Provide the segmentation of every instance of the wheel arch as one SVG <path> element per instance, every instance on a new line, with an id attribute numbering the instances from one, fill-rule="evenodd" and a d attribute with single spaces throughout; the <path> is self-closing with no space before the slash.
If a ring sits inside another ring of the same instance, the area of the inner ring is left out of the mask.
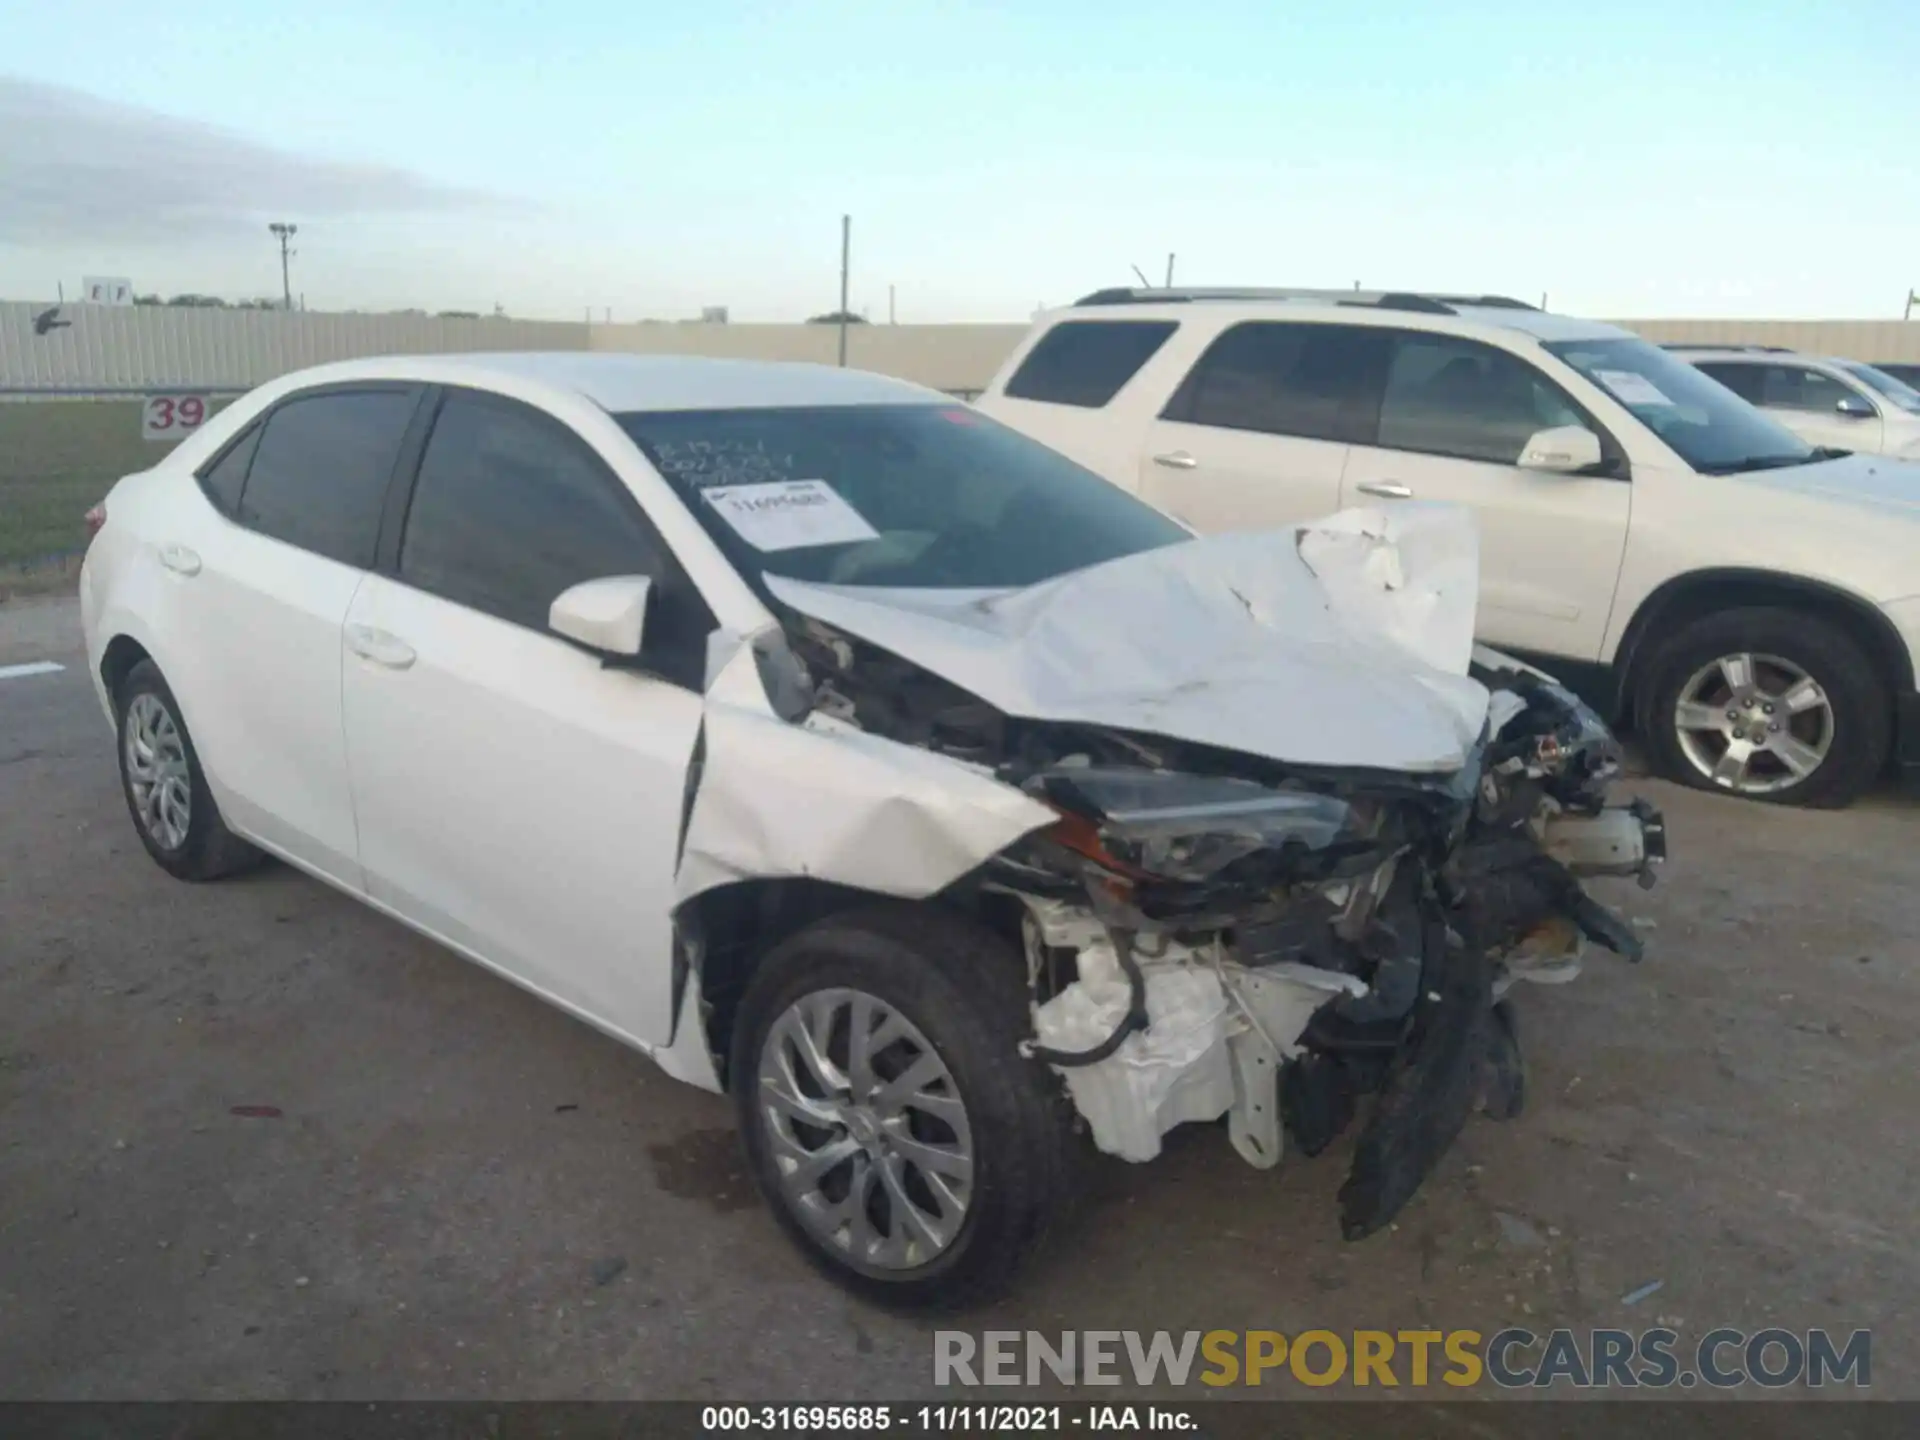
<path id="1" fill-rule="evenodd" d="M 1011 941 L 1016 955 L 1021 941 L 1019 903 L 1011 896 L 984 892 L 967 879 L 919 902 L 804 876 L 747 879 L 706 890 L 678 907 L 674 914 L 673 1013 L 679 1015 L 687 984 L 698 985 L 697 1013 L 705 1029 L 705 1041 L 723 1090 L 730 1090 L 728 1070 L 739 1003 L 762 960 L 777 946 L 805 928 L 836 914 L 883 905 L 926 908 L 933 924 L 941 913 L 987 926 Z"/>
<path id="2" fill-rule="evenodd" d="M 1770 606 L 1804 610 L 1832 621 L 1861 642 L 1887 679 L 1890 695 L 1913 689 L 1916 680 L 1912 659 L 1897 629 L 1879 608 L 1861 597 L 1832 584 L 1766 570 L 1726 567 L 1689 572 L 1662 583 L 1639 604 L 1624 633 L 1612 667 L 1615 678 L 1612 712 L 1614 718 L 1632 718 L 1638 705 L 1642 666 L 1662 628 L 1718 611 L 1747 606 Z"/>
<path id="3" fill-rule="evenodd" d="M 131 635 L 123 632 L 114 636 L 104 648 L 99 667 L 100 675 L 109 700 L 116 700 L 121 686 L 132 669 L 143 661 L 151 661 L 152 657 L 147 648 Z"/>

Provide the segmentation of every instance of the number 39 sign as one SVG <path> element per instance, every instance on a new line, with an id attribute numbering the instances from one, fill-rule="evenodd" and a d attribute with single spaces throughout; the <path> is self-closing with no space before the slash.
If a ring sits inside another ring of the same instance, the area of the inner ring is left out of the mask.
<path id="1" fill-rule="evenodd" d="M 209 397 L 201 395 L 168 395 L 147 397 L 143 403 L 142 422 L 142 437 L 150 441 L 178 441 L 194 433 L 209 416 L 211 409 Z"/>

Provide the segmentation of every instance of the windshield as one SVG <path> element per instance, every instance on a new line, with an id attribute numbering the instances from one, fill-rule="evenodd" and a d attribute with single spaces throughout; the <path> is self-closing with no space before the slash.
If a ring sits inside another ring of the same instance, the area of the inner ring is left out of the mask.
<path id="1" fill-rule="evenodd" d="M 1869 364 L 1852 361 L 1840 361 L 1841 367 L 1899 408 L 1910 413 L 1920 414 L 1920 393 L 1902 381 Z"/>
<path id="2" fill-rule="evenodd" d="M 973 589 L 1022 587 L 1088 566 L 1191 538 L 1176 522 L 1063 456 L 961 404 L 908 404 L 624 414 L 615 417 L 755 588 L 766 574 L 808 581 L 892 587 Z"/>
<path id="3" fill-rule="evenodd" d="M 1544 347 L 1606 391 L 1644 423 L 1696 471 L 1717 474 L 1804 464 L 1825 456 L 1687 362 L 1637 338 L 1551 342 Z"/>

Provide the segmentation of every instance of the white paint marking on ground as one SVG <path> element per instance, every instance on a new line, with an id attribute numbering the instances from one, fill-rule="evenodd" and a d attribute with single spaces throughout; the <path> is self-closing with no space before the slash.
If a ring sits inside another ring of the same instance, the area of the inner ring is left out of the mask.
<path id="1" fill-rule="evenodd" d="M 9 666 L 0 666 L 0 680 L 61 672 L 66 667 L 54 662 L 41 661 Z"/>

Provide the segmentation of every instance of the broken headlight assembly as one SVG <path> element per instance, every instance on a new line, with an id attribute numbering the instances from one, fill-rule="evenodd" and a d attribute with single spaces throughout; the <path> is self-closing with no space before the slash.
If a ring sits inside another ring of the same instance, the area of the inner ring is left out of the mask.
<path id="1" fill-rule="evenodd" d="M 1345 873 L 1359 856 L 1376 856 L 1380 816 L 1375 806 L 1303 789 L 1281 789 L 1238 777 L 1094 766 L 1059 767 L 1036 778 L 1033 787 L 1064 816 L 1051 837 L 1118 874 L 1136 878 L 1202 884 L 1239 879 L 1268 883 L 1324 879 Z"/>

